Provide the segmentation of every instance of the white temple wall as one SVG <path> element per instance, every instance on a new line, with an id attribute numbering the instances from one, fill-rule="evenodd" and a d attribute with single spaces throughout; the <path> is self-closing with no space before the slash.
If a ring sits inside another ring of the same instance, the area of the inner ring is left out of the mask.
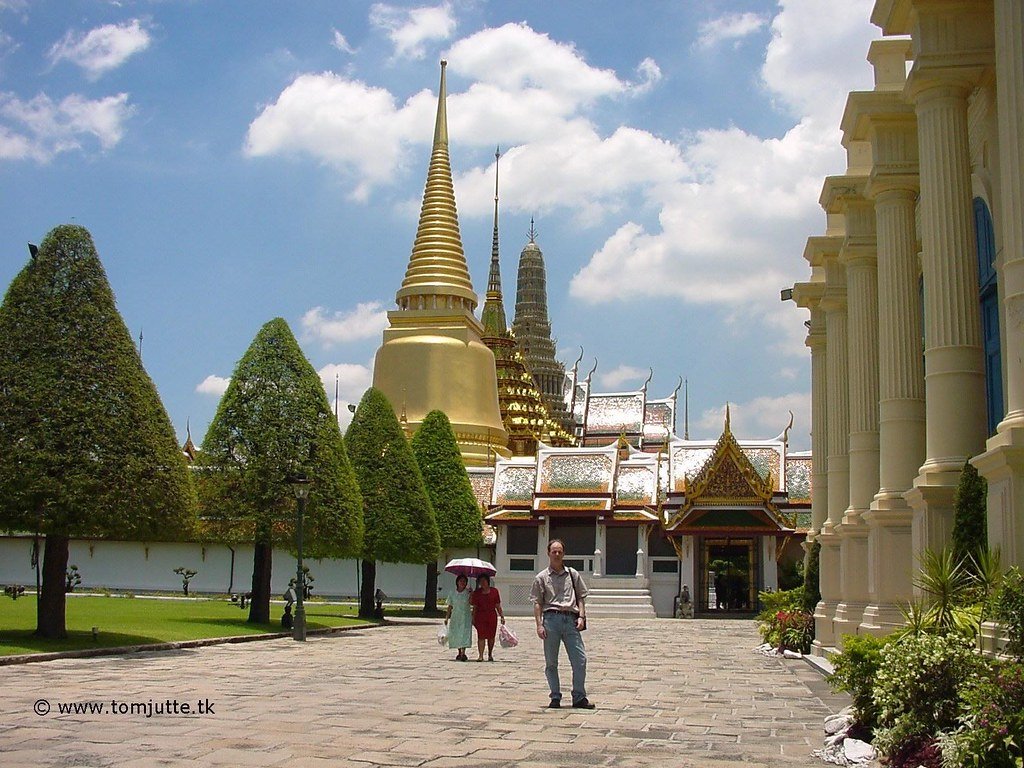
<path id="1" fill-rule="evenodd" d="M 236 546 L 232 581 L 231 552 L 225 545 L 190 543 L 152 543 L 72 539 L 69 546 L 69 566 L 77 564 L 82 581 L 80 591 L 103 589 L 134 591 L 181 591 L 181 577 L 172 571 L 178 566 L 199 571 L 190 583 L 190 593 L 246 592 L 251 590 L 253 546 Z M 313 595 L 323 597 L 354 597 L 357 593 L 357 560 L 303 558 L 313 578 Z M 0 536 L 0 584 L 20 584 L 32 590 L 35 584 L 35 570 L 31 565 L 32 537 Z M 426 569 L 424 565 L 377 563 L 376 585 L 391 598 L 423 600 Z M 272 596 L 283 594 L 296 570 L 296 560 L 287 550 L 275 549 L 273 555 Z M 454 588 L 454 576 L 441 572 L 438 581 L 441 596 Z M 447 551 L 447 557 L 477 557 L 476 548 Z M 485 558 L 490 556 L 486 548 L 480 554 Z M 439 568 L 448 561 L 440 559 Z"/>

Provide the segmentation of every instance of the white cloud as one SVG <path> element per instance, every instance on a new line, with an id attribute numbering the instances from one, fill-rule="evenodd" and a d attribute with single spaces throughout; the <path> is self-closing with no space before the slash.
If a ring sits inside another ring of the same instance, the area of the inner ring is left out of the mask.
<path id="1" fill-rule="evenodd" d="M 44 163 L 61 152 L 81 149 L 83 137 L 93 136 L 104 150 L 110 149 L 120 141 L 124 133 L 124 123 L 135 111 L 128 103 L 128 95 L 124 93 L 95 100 L 74 94 L 56 103 L 47 95 L 41 94 L 28 101 L 23 101 L 10 93 L 0 93 L 0 159 L 15 160 L 29 159 Z"/>
<path id="2" fill-rule="evenodd" d="M 644 93 L 650 90 L 662 79 L 663 75 L 661 69 L 653 59 L 649 57 L 642 60 L 636 69 L 639 80 L 634 86 L 634 93 Z"/>
<path id="3" fill-rule="evenodd" d="M 573 278 L 570 290 L 574 297 L 593 303 L 651 297 L 678 297 L 695 304 L 743 305 L 742 323 L 775 322 L 780 313 L 778 289 L 800 277 L 804 238 L 822 228 L 824 218 L 816 201 L 825 175 L 842 171 L 844 158 L 838 126 L 846 93 L 854 87 L 870 87 L 871 77 L 869 65 L 851 71 L 849 62 L 862 60 L 875 31 L 868 22 L 872 0 L 824 4 L 814 0 L 782 0 L 782 9 L 774 20 L 762 74 L 768 92 L 798 115 L 795 125 L 780 138 L 764 138 L 735 127 L 701 131 L 674 148 L 689 174 L 657 192 L 660 228 L 652 231 L 633 221 L 624 222 Z M 822 74 L 802 74 L 821 70 L 823 59 L 832 62 Z M 801 345 L 794 344 L 789 351 L 804 354 Z"/>
<path id="4" fill-rule="evenodd" d="M 731 432 L 740 440 L 771 439 L 782 433 L 789 422 L 789 411 L 794 413 L 794 425 L 789 435 L 790 450 L 805 450 L 809 448 L 811 397 L 809 392 L 796 392 L 776 397 L 758 397 L 744 403 L 729 403 Z M 691 426 L 690 435 L 713 439 L 720 435 L 723 429 L 726 406 L 724 402 L 720 407 L 704 410 L 696 422 L 697 430 Z"/>
<path id="5" fill-rule="evenodd" d="M 365 391 L 372 385 L 372 370 L 367 366 L 348 363 L 326 364 L 318 372 L 323 383 L 330 403 L 334 406 L 336 386 L 338 395 L 338 414 L 339 426 L 344 430 L 351 421 L 352 415 L 348 408 L 350 404 L 357 406 Z"/>
<path id="6" fill-rule="evenodd" d="M 354 54 L 355 51 L 341 32 L 333 28 L 331 46 L 341 51 L 350 54 Z"/>
<path id="7" fill-rule="evenodd" d="M 761 30 L 769 22 L 765 17 L 751 12 L 745 13 L 731 13 L 702 23 L 699 28 L 699 35 L 696 45 L 700 48 L 710 48 L 725 40 L 731 40 L 738 41 Z"/>
<path id="8" fill-rule="evenodd" d="M 318 74 L 301 74 L 249 126 L 244 151 L 250 157 L 299 154 L 312 156 L 352 176 L 354 183 L 353 198 L 365 200 L 373 186 L 390 181 L 400 161 L 412 114 L 419 115 L 412 98 L 403 109 L 398 109 L 390 92 L 329 72 Z M 428 109 L 418 123 L 432 125 Z"/>
<path id="9" fill-rule="evenodd" d="M 230 378 L 226 378 L 211 374 L 196 386 L 195 392 L 215 396 L 219 398 L 223 396 L 230 382 Z"/>
<path id="10" fill-rule="evenodd" d="M 605 373 L 599 373 L 598 378 L 602 388 L 613 390 L 618 390 L 625 382 L 636 382 L 639 386 L 650 374 L 650 370 L 627 365 L 619 365 L 619 366 Z"/>
<path id="11" fill-rule="evenodd" d="M 394 45 L 396 57 L 404 57 L 419 59 L 426 55 L 426 42 L 449 40 L 455 30 L 457 23 L 450 4 L 446 2 L 438 6 L 431 7 L 403 8 L 382 3 L 373 4 L 370 10 L 370 23 L 385 32 Z"/>
<path id="12" fill-rule="evenodd" d="M 358 303 L 355 309 L 345 312 L 328 312 L 321 306 L 314 307 L 306 312 L 301 319 L 304 340 L 318 340 L 325 346 L 377 337 L 387 326 L 387 312 L 381 308 L 381 302 Z"/>
<path id="13" fill-rule="evenodd" d="M 600 97 L 626 92 L 628 84 L 618 78 L 614 71 L 590 66 L 572 44 L 553 41 L 547 34 L 537 32 L 524 23 L 510 23 L 497 28 L 487 28 L 454 43 L 449 52 L 452 70 L 473 80 L 496 86 L 509 94 L 517 94 L 538 90 L 554 95 L 571 109 Z"/>
<path id="14" fill-rule="evenodd" d="M 150 45 L 151 37 L 138 18 L 119 25 L 107 24 L 80 35 L 70 30 L 62 40 L 52 46 L 48 54 L 50 61 L 54 64 L 67 60 L 81 67 L 90 79 L 96 79 L 105 73 L 118 67 L 133 55 L 146 49 Z"/>

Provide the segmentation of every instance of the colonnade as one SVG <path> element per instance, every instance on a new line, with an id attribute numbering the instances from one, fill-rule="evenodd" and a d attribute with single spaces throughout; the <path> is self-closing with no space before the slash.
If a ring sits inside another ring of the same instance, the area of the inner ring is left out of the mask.
<path id="1" fill-rule="evenodd" d="M 877 0 L 871 18 L 884 34 L 867 51 L 875 81 L 874 90 L 850 93 L 841 126 L 847 157 L 846 174 L 826 178 L 820 200 L 828 221 L 825 235 L 809 237 L 804 256 L 811 269 L 810 280 L 794 285 L 793 300 L 810 311 L 807 344 L 811 348 L 813 482 L 811 543 L 820 543 L 820 602 L 815 612 L 817 651 L 841 645 L 843 634 L 886 633 L 902 622 L 901 606 L 914 597 L 913 575 L 922 552 L 948 545 L 952 528 L 953 496 L 966 460 L 970 460 L 989 481 L 988 530 L 990 546 L 1000 548 L 1005 565 L 1024 565 L 1024 167 L 1024 5 L 1018 0 L 979 0 L 970 4 L 936 0 Z M 979 247 L 975 219 L 982 204 L 992 220 L 999 305 L 998 354 L 987 353 L 979 299 Z M 989 422 L 989 400 L 1004 394 L 994 407 L 1004 416 L 997 426 Z"/>

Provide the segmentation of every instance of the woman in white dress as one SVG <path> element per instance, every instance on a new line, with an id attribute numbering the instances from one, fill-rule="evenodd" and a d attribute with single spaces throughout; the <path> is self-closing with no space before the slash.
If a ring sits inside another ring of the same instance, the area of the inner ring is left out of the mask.
<path id="1" fill-rule="evenodd" d="M 448 628 L 448 647 L 459 649 L 455 661 L 468 661 L 465 651 L 472 643 L 472 615 L 470 605 L 470 591 L 468 587 L 468 578 L 464 575 L 459 575 L 456 579 L 456 589 L 447 595 L 447 610 L 445 623 Z"/>

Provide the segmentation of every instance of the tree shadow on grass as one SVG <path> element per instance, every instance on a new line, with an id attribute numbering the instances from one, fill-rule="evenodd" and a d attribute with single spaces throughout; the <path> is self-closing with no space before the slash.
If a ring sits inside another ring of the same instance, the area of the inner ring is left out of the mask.
<path id="1" fill-rule="evenodd" d="M 81 630 L 68 630 L 67 637 L 62 639 L 47 639 L 36 637 L 31 630 L 0 630 L 0 656 L 34 653 L 44 653 L 151 644 L 168 642 L 164 639 L 138 634 L 100 631 L 94 640 L 91 631 Z"/>

